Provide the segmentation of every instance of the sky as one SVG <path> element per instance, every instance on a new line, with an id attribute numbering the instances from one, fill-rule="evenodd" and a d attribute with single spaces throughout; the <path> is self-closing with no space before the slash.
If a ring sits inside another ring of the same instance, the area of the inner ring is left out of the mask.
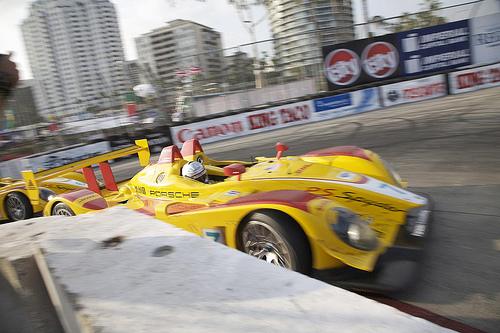
<path id="1" fill-rule="evenodd" d="M 227 48 L 251 42 L 251 38 L 241 21 L 234 6 L 229 4 L 227 0 L 206 0 L 202 2 L 194 0 L 111 0 L 117 11 L 119 24 L 126 60 L 138 59 L 134 39 L 157 28 L 164 26 L 166 22 L 177 19 L 190 20 L 212 28 L 222 34 L 222 47 Z M 29 15 L 29 4 L 35 0 L 0 0 L 0 53 L 12 52 L 12 60 L 16 62 L 19 70 L 21 79 L 28 79 L 32 78 L 22 37 L 21 24 Z M 396 16 L 404 12 L 415 12 L 421 9 L 422 0 L 368 0 L 368 16 L 380 15 L 386 17 Z M 267 14 L 264 8 L 258 8 L 253 11 L 253 21 L 257 23 L 255 37 L 257 41 L 271 39 L 271 34 L 267 19 L 261 20 Z M 485 0 L 481 5 L 479 14 L 485 15 L 500 9 L 500 0 Z M 352 0 L 355 22 L 363 22 L 362 7 L 362 0 Z M 441 0 L 443 6 L 466 3 L 472 0 Z M 466 18 L 468 11 L 464 10 L 457 10 L 452 20 Z"/>

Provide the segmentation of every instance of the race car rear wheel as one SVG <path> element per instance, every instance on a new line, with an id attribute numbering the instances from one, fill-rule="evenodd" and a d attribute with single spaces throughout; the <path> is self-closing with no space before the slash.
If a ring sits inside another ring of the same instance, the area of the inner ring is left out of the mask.
<path id="1" fill-rule="evenodd" d="M 7 213 L 10 219 L 14 221 L 22 220 L 27 219 L 33 217 L 33 208 L 30 201 L 23 193 L 18 192 L 14 192 L 7 195 L 5 202 Z"/>
<path id="2" fill-rule="evenodd" d="M 306 236 L 303 231 L 297 223 L 287 215 L 276 211 L 263 211 L 251 215 L 240 227 L 238 245 L 239 249 L 261 260 L 308 275 L 311 271 L 311 250 Z"/>
<path id="3" fill-rule="evenodd" d="M 60 202 L 53 207 L 52 211 L 52 215 L 75 216 L 76 215 L 73 211 L 66 203 Z"/>

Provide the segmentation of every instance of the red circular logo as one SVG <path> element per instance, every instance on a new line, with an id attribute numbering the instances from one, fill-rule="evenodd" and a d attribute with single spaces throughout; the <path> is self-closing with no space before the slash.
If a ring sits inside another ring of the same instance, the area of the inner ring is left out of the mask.
<path id="1" fill-rule="evenodd" d="M 356 81 L 361 73 L 360 62 L 358 55 L 352 51 L 347 49 L 338 49 L 329 53 L 326 57 L 324 63 L 324 69 L 328 80 L 332 83 L 338 85 L 348 85 Z"/>
<path id="2" fill-rule="evenodd" d="M 362 54 L 362 64 L 365 72 L 369 75 L 375 78 L 384 78 L 393 74 L 399 65 L 399 58 L 397 50 L 392 44 L 385 42 L 374 42 L 365 47 Z"/>

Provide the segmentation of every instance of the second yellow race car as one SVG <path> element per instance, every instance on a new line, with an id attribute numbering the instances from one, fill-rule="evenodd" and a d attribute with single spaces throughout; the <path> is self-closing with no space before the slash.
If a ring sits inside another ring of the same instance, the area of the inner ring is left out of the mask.
<path id="1" fill-rule="evenodd" d="M 87 188 L 85 177 L 81 172 L 72 171 L 64 174 L 59 177 L 48 179 L 38 184 L 38 203 L 32 204 L 29 199 L 26 185 L 24 181 L 19 179 L 5 178 L 0 178 L 0 221 L 15 221 L 27 219 L 35 216 L 42 211 L 46 203 L 52 198 L 61 193 L 77 189 Z"/>
<path id="2" fill-rule="evenodd" d="M 164 148 L 157 163 L 148 165 L 128 182 L 111 190 L 89 189 L 68 192 L 58 196 L 45 206 L 45 215 L 61 214 L 72 215 L 95 211 L 119 204 L 144 213 L 274 264 L 323 279 L 351 289 L 375 291 L 397 290 L 403 288 L 416 274 L 431 216 L 431 198 L 407 190 L 406 185 L 381 157 L 374 152 L 353 146 L 332 147 L 297 156 L 282 156 L 288 147 L 282 143 L 277 144 L 277 156 L 269 158 L 261 157 L 254 162 L 216 161 L 206 156 L 198 140 L 184 142 L 181 152 L 176 145 Z M 195 171 L 196 180 L 183 174 L 186 168 Z"/>

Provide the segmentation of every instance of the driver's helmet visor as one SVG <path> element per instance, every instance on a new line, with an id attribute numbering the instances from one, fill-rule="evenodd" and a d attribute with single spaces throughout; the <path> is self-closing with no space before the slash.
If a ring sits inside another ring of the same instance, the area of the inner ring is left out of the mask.
<path id="1" fill-rule="evenodd" d="M 206 183 L 207 179 L 207 175 L 206 170 L 203 170 L 197 174 L 193 175 L 191 178 L 197 181 L 199 181 L 205 183 Z"/>

